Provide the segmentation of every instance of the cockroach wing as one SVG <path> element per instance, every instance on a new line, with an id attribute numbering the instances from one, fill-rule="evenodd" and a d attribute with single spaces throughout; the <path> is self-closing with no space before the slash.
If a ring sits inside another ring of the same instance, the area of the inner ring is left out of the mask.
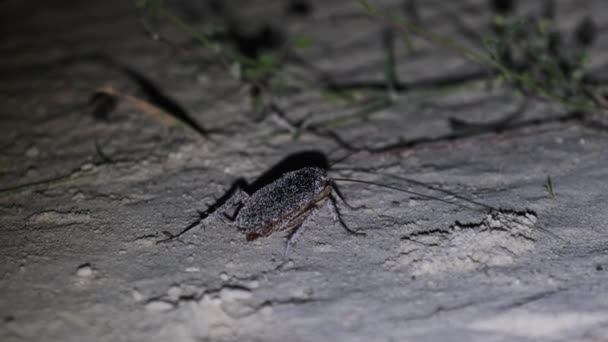
<path id="1" fill-rule="evenodd" d="M 275 224 L 294 213 L 310 205 L 326 187 L 328 182 L 323 169 L 311 167 L 307 167 L 298 170 L 286 173 L 282 177 L 254 192 L 245 203 L 239 212 L 236 218 L 236 223 L 239 228 L 254 232 L 259 229 Z"/>

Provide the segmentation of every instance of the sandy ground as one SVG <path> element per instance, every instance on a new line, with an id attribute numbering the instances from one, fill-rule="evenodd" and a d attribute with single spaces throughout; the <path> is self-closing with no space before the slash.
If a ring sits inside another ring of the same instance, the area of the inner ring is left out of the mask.
<path id="1" fill-rule="evenodd" d="M 10 0 L 0 3 L 2 15 L 0 115 L 0 341 L 608 341 L 608 186 L 607 131 L 600 117 L 592 124 L 560 118 L 568 114 L 560 106 L 534 101 L 525 102 L 508 90 L 477 84 L 437 94 L 402 93 L 390 107 L 365 120 L 350 120 L 334 130 L 344 141 L 361 148 L 379 148 L 403 141 L 422 141 L 383 152 L 349 153 L 333 139 L 305 133 L 297 139 L 274 118 L 254 118 L 247 93 L 195 44 L 189 45 L 196 54 L 185 56 L 147 37 L 130 2 L 63 1 L 63 5 L 38 4 L 33 12 L 26 2 Z M 349 235 L 332 220 L 331 211 L 323 207 L 309 222 L 286 258 L 284 233 L 248 243 L 239 230 L 214 216 L 174 243 L 156 244 L 164 231 L 176 232 L 191 223 L 241 176 L 251 183 L 285 159 L 304 151 L 333 161 L 351 154 L 331 167 L 328 175 L 382 182 L 456 202 L 455 197 L 414 184 L 412 180 L 455 193 L 503 210 L 491 214 L 487 209 L 469 210 L 442 202 L 357 183 L 340 183 L 342 192 L 352 204 L 366 207 L 355 211 L 339 204 L 344 221 L 352 228 L 368 233 L 363 237 Z M 302 57 L 342 81 L 382 80 L 381 24 L 365 16 L 357 5 L 349 1 L 313 2 L 313 14 L 286 19 L 283 2 L 255 1 L 235 8 L 241 21 L 255 29 L 264 21 L 284 25 L 287 34 L 306 32 L 315 42 Z M 181 129 L 165 127 L 123 100 L 106 121 L 93 118 L 88 102 L 94 89 L 105 84 L 129 92 L 138 90 L 131 79 L 106 60 L 130 66 L 150 79 L 206 129 L 226 131 L 201 139 Z M 401 79 L 414 82 L 474 73 L 479 67 L 443 49 L 419 43 L 415 54 L 398 45 L 398 71 Z M 484 32 L 490 17 L 485 1 L 457 1 L 445 8 L 425 3 L 419 14 L 436 32 L 459 37 L 450 13 L 475 32 Z M 557 1 L 557 22 L 567 30 L 588 13 L 598 22 L 599 36 L 592 55 L 591 71 L 597 76 L 608 75 L 603 65 L 608 49 L 605 1 Z M 354 109 L 328 102 L 313 86 L 277 96 L 288 117 L 319 122 L 353 113 Z M 448 117 L 483 123 L 499 119 L 522 109 L 517 128 L 453 139 Z M 188 20 L 204 22 L 204 6 L 186 2 L 176 4 Z M 166 27 L 166 33 L 180 43 L 188 44 L 182 32 Z M 554 185 L 554 198 L 543 187 L 549 174 Z M 399 9 L 399 2 L 383 2 L 383 6 Z M 301 67 L 293 66 L 293 73 L 307 74 Z M 533 11 L 535 1 L 520 10 Z"/>

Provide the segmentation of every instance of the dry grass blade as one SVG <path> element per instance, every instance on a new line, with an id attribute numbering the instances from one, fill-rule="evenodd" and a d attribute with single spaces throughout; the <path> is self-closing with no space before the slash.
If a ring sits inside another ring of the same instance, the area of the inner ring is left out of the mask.
<path id="1" fill-rule="evenodd" d="M 179 126 L 179 121 L 170 114 L 163 110 L 159 107 L 145 100 L 130 94 L 127 94 L 118 90 L 111 86 L 103 86 L 96 89 L 95 94 L 103 94 L 114 97 L 119 98 L 128 102 L 135 107 L 167 127 L 171 128 Z"/>
<path id="2" fill-rule="evenodd" d="M 103 86 L 96 89 L 94 94 L 101 94 L 124 100 L 142 112 L 163 125 L 164 126 L 169 128 L 184 127 L 188 128 L 188 131 L 192 131 L 196 136 L 200 136 L 195 130 L 175 117 L 170 113 L 164 110 L 160 107 L 148 101 L 134 95 L 123 92 L 111 86 Z"/>

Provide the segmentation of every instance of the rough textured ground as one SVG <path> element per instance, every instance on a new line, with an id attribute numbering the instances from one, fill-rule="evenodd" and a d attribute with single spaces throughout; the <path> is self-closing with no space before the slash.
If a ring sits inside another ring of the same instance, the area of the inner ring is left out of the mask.
<path id="1" fill-rule="evenodd" d="M 310 222 L 286 260 L 282 233 L 248 243 L 237 229 L 215 218 L 206 219 L 203 230 L 194 230 L 176 243 L 155 244 L 164 231 L 178 232 L 241 177 L 253 181 L 286 157 L 301 151 L 320 151 L 333 160 L 347 153 L 332 140 L 306 133 L 296 140 L 274 119 L 254 120 L 247 94 L 195 44 L 189 44 L 198 55 L 183 57 L 167 46 L 146 38 L 130 2 L 77 1 L 37 4 L 32 11 L 26 2 L 10 0 L 1 2 L 3 38 L 0 47 L 0 188 L 0 341 L 14 341 L 538 341 L 608 340 L 608 186 L 607 133 L 600 120 L 595 124 L 550 120 L 565 114 L 562 108 L 530 100 L 520 120 L 547 119 L 544 123 L 454 140 L 425 143 L 384 153 L 358 153 L 335 165 L 329 174 L 392 184 L 451 200 L 455 197 L 414 185 L 394 176 L 423 182 L 505 210 L 500 213 L 468 210 L 437 201 L 360 184 L 342 182 L 342 191 L 352 204 L 367 206 L 357 211 L 340 208 L 349 227 L 367 232 L 367 237 L 351 236 L 333 222 L 329 210 L 323 208 Z M 368 18 L 350 1 L 315 2 L 313 15 L 286 20 L 283 2 L 253 1 L 235 8 L 244 25 L 255 27 L 266 20 L 284 24 L 288 33 L 308 32 L 315 44 L 302 54 L 307 61 L 343 81 L 382 80 L 381 24 Z M 396 104 L 366 120 L 352 120 L 335 129 L 342 139 L 358 146 L 380 147 L 404 140 L 450 135 L 449 116 L 482 123 L 498 119 L 520 108 L 522 100 L 506 89 L 489 89 L 482 84 L 441 94 L 401 94 Z M 230 131 L 201 140 L 180 129 L 169 129 L 122 101 L 106 122 L 94 119 L 87 104 L 93 89 L 103 84 L 134 92 L 134 83 L 116 68 L 99 61 L 107 56 L 144 74 L 206 128 Z M 399 76 L 408 83 L 471 73 L 478 67 L 443 49 L 420 43 L 414 55 L 398 46 Z M 420 14 L 434 31 L 459 38 L 453 18 L 481 33 L 490 17 L 485 1 L 467 0 L 440 7 L 430 2 L 422 4 Z M 591 68 L 595 75 L 604 76 L 608 41 L 605 1 L 556 1 L 559 26 L 570 29 L 582 16 L 591 13 L 600 30 Z M 354 109 L 332 104 L 311 87 L 278 98 L 288 116 L 319 121 L 352 113 Z M 204 21 L 203 6 L 183 1 L 181 13 L 191 21 Z M 543 188 L 547 175 L 551 175 L 556 196 L 552 199 Z M 187 43 L 183 33 L 166 28 L 176 41 Z M 113 160 L 107 163 L 96 151 L 96 144 Z M 540 231 L 544 228 L 563 238 L 565 242 Z M 383 6 L 399 8 L 399 2 L 383 2 Z M 293 73 L 307 74 L 301 67 L 293 66 Z M 532 1 L 521 12 L 535 10 Z M 373 167 L 378 173 L 356 171 Z"/>

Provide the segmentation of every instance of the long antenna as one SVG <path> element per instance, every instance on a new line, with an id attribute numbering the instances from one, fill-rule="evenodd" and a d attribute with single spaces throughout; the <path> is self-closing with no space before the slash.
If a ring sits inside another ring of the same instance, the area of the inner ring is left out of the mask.
<path id="1" fill-rule="evenodd" d="M 446 200 L 436 197 L 409 190 L 401 188 L 394 186 L 383 184 L 370 181 L 361 180 L 346 178 L 332 178 L 332 180 L 337 181 L 351 182 L 372 185 L 376 186 L 390 189 L 402 192 L 421 197 L 442 202 L 448 204 L 453 205 L 467 209 L 477 211 L 478 209 L 462 204 Z"/>
<path id="2" fill-rule="evenodd" d="M 387 176 L 408 182 L 417 185 L 425 187 L 431 190 L 443 192 L 450 195 L 462 200 L 496 212 L 500 212 L 499 208 L 483 203 L 477 201 L 448 190 L 443 189 L 432 186 L 419 181 L 395 175 L 388 174 L 384 173 L 379 173 L 379 174 Z M 538 223 L 537 229 L 555 238 L 564 242 L 568 242 L 570 241 L 552 232 L 546 228 L 539 224 Z M 518 223 L 515 219 L 508 219 L 513 222 Z"/>
<path id="3" fill-rule="evenodd" d="M 382 172 L 378 172 L 377 174 L 390 177 L 429 189 L 434 191 L 441 192 L 470 203 L 481 207 L 486 209 L 498 211 L 498 209 L 490 205 L 477 201 L 465 196 L 459 194 L 453 191 L 448 190 L 433 186 L 413 179 L 390 174 Z"/>
<path id="4" fill-rule="evenodd" d="M 463 204 L 450 201 L 413 191 L 390 185 L 383 184 L 370 181 L 361 180 L 346 178 L 331 178 L 335 181 L 339 181 L 359 183 L 366 184 L 402 192 L 441 202 L 455 206 L 475 211 L 481 211 L 477 208 L 475 208 Z M 457 198 L 476 205 L 482 208 L 497 212 L 501 212 L 498 208 L 485 204 L 454 193 L 450 191 L 436 188 L 417 181 L 407 179 L 396 176 L 391 176 L 393 177 L 407 181 L 419 185 L 424 186 L 432 190 L 439 191 L 449 194 Z M 537 225 L 536 228 L 541 231 L 563 242 L 570 242 L 540 225 Z M 514 223 L 522 224 L 515 219 L 505 216 L 506 219 Z"/>

